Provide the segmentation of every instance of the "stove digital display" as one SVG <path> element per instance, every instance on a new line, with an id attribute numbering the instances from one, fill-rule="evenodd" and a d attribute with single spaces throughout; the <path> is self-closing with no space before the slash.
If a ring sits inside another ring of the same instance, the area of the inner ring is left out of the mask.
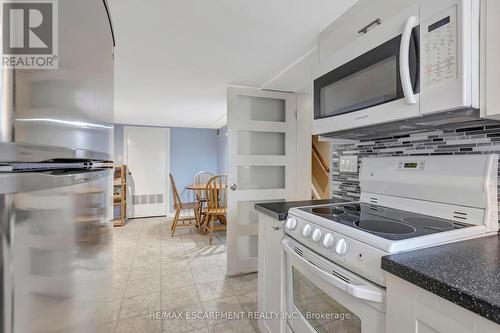
<path id="1" fill-rule="evenodd" d="M 403 167 L 406 168 L 413 169 L 417 168 L 418 164 L 414 162 L 407 162 L 406 164 L 405 162 Z"/>

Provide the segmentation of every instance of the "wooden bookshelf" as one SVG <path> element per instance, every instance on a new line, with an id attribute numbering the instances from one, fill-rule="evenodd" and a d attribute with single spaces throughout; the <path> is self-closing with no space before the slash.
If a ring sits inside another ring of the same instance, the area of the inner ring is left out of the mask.
<path id="1" fill-rule="evenodd" d="M 113 188 L 113 215 L 114 213 L 113 225 L 116 227 L 125 225 L 127 219 L 126 214 L 127 213 L 126 206 L 126 165 L 117 165 L 114 167 Z"/>

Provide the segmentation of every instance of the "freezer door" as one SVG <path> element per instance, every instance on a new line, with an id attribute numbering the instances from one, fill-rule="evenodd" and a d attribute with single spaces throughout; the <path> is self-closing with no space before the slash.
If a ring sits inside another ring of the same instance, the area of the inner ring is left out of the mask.
<path id="1" fill-rule="evenodd" d="M 114 113 L 114 67 L 113 54 L 114 44 L 112 30 L 104 0 L 58 0 L 58 37 L 56 41 L 59 47 L 59 69 L 31 69 L 13 70 L 0 66 L 0 86 L 2 103 L 0 103 L 0 162 L 22 161 L 27 162 L 38 162 L 54 158 L 82 158 L 111 160 Z"/>
<path id="2" fill-rule="evenodd" d="M 107 182 L 110 176 L 110 170 L 92 172 L 61 172 L 0 175 L 0 214 L 2 260 L 1 273 L 1 287 L 2 305 L 1 316 L 3 332 L 60 332 L 73 331 L 83 326 L 90 331 L 100 331 L 101 325 L 113 321 L 112 268 L 112 242 L 111 225 L 107 218 L 107 197 L 111 195 L 108 190 Z M 7 187 L 11 193 L 5 193 Z"/>

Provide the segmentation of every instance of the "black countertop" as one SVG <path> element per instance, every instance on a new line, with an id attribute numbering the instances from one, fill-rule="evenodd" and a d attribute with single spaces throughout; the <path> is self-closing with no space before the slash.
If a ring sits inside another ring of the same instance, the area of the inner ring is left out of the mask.
<path id="1" fill-rule="evenodd" d="M 382 268 L 386 271 L 450 301 L 490 320 L 500 324 L 500 235 L 495 235 L 474 239 L 387 256 L 382 258 Z"/>
<path id="2" fill-rule="evenodd" d="M 286 220 L 289 209 L 296 207 L 316 205 L 335 203 L 344 202 L 338 199 L 326 199 L 324 200 L 317 200 L 295 201 L 285 201 L 279 202 L 263 203 L 255 204 L 255 209 L 260 212 L 264 213 L 278 220 Z"/>

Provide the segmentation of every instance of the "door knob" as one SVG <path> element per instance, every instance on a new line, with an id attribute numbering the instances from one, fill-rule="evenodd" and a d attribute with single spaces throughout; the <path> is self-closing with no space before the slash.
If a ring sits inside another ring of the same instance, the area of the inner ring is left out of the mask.
<path id="1" fill-rule="evenodd" d="M 232 191 L 236 191 L 237 187 L 237 185 L 236 184 L 232 184 L 230 187 L 230 188 Z"/>

